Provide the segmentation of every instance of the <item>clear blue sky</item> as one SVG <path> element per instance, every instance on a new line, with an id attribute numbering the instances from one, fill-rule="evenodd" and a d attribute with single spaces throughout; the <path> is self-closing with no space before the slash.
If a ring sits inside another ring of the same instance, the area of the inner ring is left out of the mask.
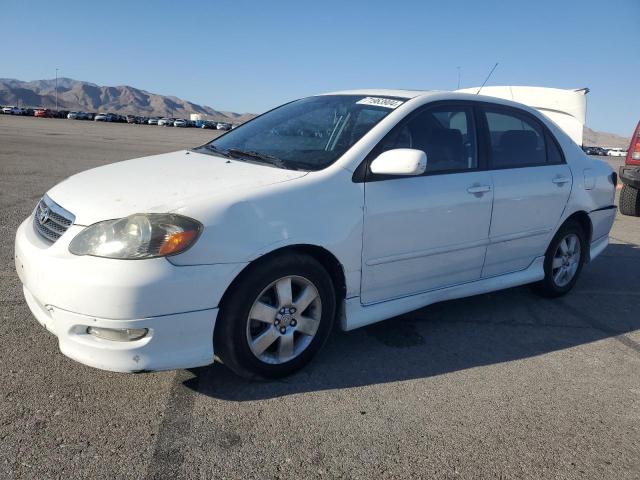
<path id="1" fill-rule="evenodd" d="M 60 75 L 103 85 L 130 85 L 156 93 L 173 95 L 222 110 L 260 112 L 283 102 L 309 94 L 345 88 L 386 87 L 429 89 L 456 89 L 458 65 L 461 69 L 463 86 L 478 86 L 496 61 L 500 63 L 489 85 L 534 85 L 564 88 L 589 87 L 587 124 L 595 129 L 629 135 L 640 118 L 640 0 L 564 0 L 353 1 L 148 1 L 70 2 L 1 0 L 2 40 L 0 47 L 0 76 L 25 80 L 53 78 L 58 66 Z"/>

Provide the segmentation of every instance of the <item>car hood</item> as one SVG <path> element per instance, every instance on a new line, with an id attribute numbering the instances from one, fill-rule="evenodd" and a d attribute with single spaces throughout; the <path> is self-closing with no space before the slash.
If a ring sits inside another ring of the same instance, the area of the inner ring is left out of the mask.
<path id="1" fill-rule="evenodd" d="M 89 225 L 98 221 L 123 217 L 136 213 L 149 213 L 185 211 L 187 215 L 190 203 L 207 199 L 213 199 L 230 192 L 236 194 L 244 189 L 248 193 L 258 188 L 295 179 L 304 176 L 307 172 L 281 169 L 266 165 L 245 162 L 185 150 L 176 152 L 140 158 L 116 163 L 92 169 L 72 176 L 52 188 L 48 193 L 51 199 L 76 216 L 75 223 L 79 225 Z"/>

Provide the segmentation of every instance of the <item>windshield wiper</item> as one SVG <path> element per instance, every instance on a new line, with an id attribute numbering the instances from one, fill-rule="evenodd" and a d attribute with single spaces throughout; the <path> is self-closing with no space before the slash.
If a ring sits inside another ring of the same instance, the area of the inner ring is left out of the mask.
<path id="1" fill-rule="evenodd" d="M 226 151 L 226 154 L 230 156 L 235 156 L 246 157 L 265 163 L 277 166 L 277 167 L 285 169 L 287 168 L 282 160 L 276 157 L 267 154 L 263 154 L 255 151 L 246 151 L 241 149 L 231 148 Z"/>
<path id="2" fill-rule="evenodd" d="M 230 155 L 225 151 L 218 148 L 213 145 L 209 144 L 206 144 L 197 148 L 204 148 L 227 158 L 231 158 L 231 155 Z"/>

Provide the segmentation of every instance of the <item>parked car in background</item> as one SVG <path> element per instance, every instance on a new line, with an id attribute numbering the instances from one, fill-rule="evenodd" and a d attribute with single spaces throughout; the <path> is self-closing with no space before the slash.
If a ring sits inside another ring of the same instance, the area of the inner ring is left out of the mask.
<path id="1" fill-rule="evenodd" d="M 24 116 L 34 116 L 35 110 L 36 109 L 30 108 L 24 108 L 22 114 Z"/>
<path id="2" fill-rule="evenodd" d="M 598 155 L 597 151 L 597 147 L 595 147 L 583 146 L 582 148 L 584 152 L 588 155 Z"/>
<path id="3" fill-rule="evenodd" d="M 173 124 L 176 127 L 188 127 L 188 121 L 184 119 L 176 119 Z"/>
<path id="4" fill-rule="evenodd" d="M 144 116 L 138 116 L 140 117 L 136 117 L 136 123 L 139 124 L 148 124 L 148 122 L 149 118 Z"/>
<path id="5" fill-rule="evenodd" d="M 216 129 L 219 130 L 223 130 L 228 131 L 226 130 L 231 130 L 231 126 L 229 123 L 219 122 L 218 124 L 217 122 Z"/>
<path id="6" fill-rule="evenodd" d="M 230 369 L 246 377 L 283 377 L 301 368 L 322 348 L 335 323 L 349 331 L 438 302 L 528 284 L 543 296 L 558 297 L 572 290 L 584 266 L 606 249 L 615 213 L 615 174 L 606 162 L 586 156 L 566 132 L 537 110 L 506 100 L 474 94 L 393 90 L 354 90 L 304 98 L 272 110 L 201 147 L 115 163 L 74 175 L 48 191 L 15 234 L 15 266 L 23 286 L 26 301 L 36 319 L 58 337 L 61 352 L 76 360 L 101 369 L 129 372 L 195 367 L 214 362 L 214 353 Z"/>
<path id="7" fill-rule="evenodd" d="M 34 112 L 34 117 L 43 118 L 48 118 L 51 116 L 51 112 L 47 109 L 36 109 Z"/>
<path id="8" fill-rule="evenodd" d="M 126 122 L 129 124 L 135 124 L 136 122 L 137 117 L 133 115 L 126 115 Z"/>
<path id="9" fill-rule="evenodd" d="M 81 116 L 80 112 L 71 111 L 73 112 L 69 112 L 67 116 L 67 119 L 75 119 L 73 120 L 81 119 L 82 116 Z"/>
<path id="10" fill-rule="evenodd" d="M 148 124 L 151 125 L 158 125 L 158 123 L 160 119 L 159 117 L 152 117 L 148 119 Z"/>
<path id="11" fill-rule="evenodd" d="M 112 115 L 108 113 L 99 113 L 94 116 L 94 121 L 99 122 L 108 122 L 112 121 Z"/>
<path id="12" fill-rule="evenodd" d="M 626 157 L 627 155 L 627 150 L 626 150 L 622 148 L 611 148 L 607 150 L 607 154 L 608 156 L 617 157 Z"/>
<path id="13" fill-rule="evenodd" d="M 625 165 L 621 166 L 619 170 L 619 176 L 623 185 L 620 194 L 620 198 L 619 209 L 622 214 L 636 217 L 640 216 L 640 123 L 639 121 L 630 142 L 625 161 Z"/>
<path id="14" fill-rule="evenodd" d="M 2 108 L 2 112 L 5 114 L 16 115 L 22 115 L 23 111 L 23 109 L 19 107 L 15 106 L 6 106 Z"/>
<path id="15" fill-rule="evenodd" d="M 163 118 L 159 120 L 157 124 L 160 126 L 173 127 L 173 125 L 176 119 L 174 118 Z"/>
<path id="16" fill-rule="evenodd" d="M 212 121 L 207 120 L 202 123 L 201 128 L 206 129 L 217 129 L 217 123 Z"/>

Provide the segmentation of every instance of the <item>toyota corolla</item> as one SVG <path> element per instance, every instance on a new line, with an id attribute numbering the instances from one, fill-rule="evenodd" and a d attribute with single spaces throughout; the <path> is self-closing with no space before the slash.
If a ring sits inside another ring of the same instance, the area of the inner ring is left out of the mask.
<path id="1" fill-rule="evenodd" d="M 285 104 L 198 148 L 120 162 L 73 175 L 47 192 L 16 233 L 15 260 L 27 303 L 38 321 L 57 336 L 62 353 L 84 364 L 113 371 L 130 372 L 195 367 L 214 362 L 214 354 L 239 375 L 274 378 L 291 373 L 307 363 L 325 343 L 335 323 L 347 331 L 442 301 L 530 283 L 539 294 L 556 298 L 573 288 L 584 266 L 605 249 L 615 213 L 614 198 L 616 175 L 605 163 L 588 157 L 558 126 L 536 110 L 505 100 L 471 94 L 384 90 L 360 90 L 313 96 Z"/>

